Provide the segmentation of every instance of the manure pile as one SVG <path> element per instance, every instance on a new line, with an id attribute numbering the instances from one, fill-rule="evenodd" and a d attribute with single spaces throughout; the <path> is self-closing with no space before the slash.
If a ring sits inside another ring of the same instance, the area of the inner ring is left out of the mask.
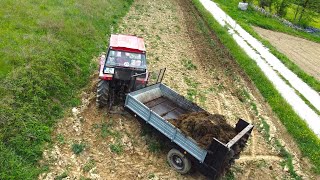
<path id="1" fill-rule="evenodd" d="M 226 143 L 234 137 L 235 137 L 237 133 L 233 127 L 227 123 L 225 117 L 219 114 L 211 114 L 207 112 L 203 111 L 201 112 L 193 112 L 188 114 L 184 114 L 178 117 L 178 119 L 170 119 L 169 122 L 173 124 L 173 125 L 181 130 L 185 135 L 189 136 L 197 142 L 200 147 L 207 149 L 214 137 L 215 138 L 224 143 Z"/>

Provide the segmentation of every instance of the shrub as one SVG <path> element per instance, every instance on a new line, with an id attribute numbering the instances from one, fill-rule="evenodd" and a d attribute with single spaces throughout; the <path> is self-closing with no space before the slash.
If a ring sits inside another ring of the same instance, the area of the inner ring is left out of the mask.
<path id="1" fill-rule="evenodd" d="M 71 148 L 73 149 L 71 150 L 75 153 L 74 154 L 78 155 L 79 154 L 85 149 L 85 144 L 81 143 L 80 144 L 74 143 L 76 144 L 73 144 Z"/>

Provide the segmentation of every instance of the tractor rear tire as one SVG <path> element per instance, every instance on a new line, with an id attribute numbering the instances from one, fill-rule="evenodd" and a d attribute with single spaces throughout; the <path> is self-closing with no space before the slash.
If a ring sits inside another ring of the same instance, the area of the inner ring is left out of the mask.
<path id="1" fill-rule="evenodd" d="M 104 80 L 102 80 L 100 79 L 97 85 L 97 90 L 96 103 L 99 108 L 101 108 L 107 105 L 108 105 L 109 99 L 109 82 Z"/>
<path id="2" fill-rule="evenodd" d="M 169 164 L 173 169 L 181 174 L 186 174 L 190 171 L 191 167 L 191 161 L 182 153 L 178 150 L 173 148 L 173 149 L 170 150 L 167 155 L 167 160 Z"/>

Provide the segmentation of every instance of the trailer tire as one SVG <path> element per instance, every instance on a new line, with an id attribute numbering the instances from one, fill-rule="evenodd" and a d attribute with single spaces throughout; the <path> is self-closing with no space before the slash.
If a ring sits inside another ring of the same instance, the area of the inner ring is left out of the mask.
<path id="1" fill-rule="evenodd" d="M 109 82 L 104 80 L 102 80 L 100 79 L 97 85 L 97 90 L 96 103 L 99 108 L 101 108 L 107 105 L 108 104 L 109 96 Z"/>
<path id="2" fill-rule="evenodd" d="M 173 149 L 170 150 L 167 155 L 167 160 L 170 166 L 174 169 L 181 174 L 185 174 L 189 172 L 191 168 L 191 163 L 189 159 L 182 153 L 178 150 L 173 148 Z"/>

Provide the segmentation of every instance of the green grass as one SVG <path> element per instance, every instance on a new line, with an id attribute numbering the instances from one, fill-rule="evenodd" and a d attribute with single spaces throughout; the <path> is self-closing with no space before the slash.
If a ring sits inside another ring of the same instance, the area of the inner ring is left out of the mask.
<path id="1" fill-rule="evenodd" d="M 123 153 L 124 149 L 123 145 L 119 142 L 117 142 L 109 145 L 111 152 L 118 154 L 118 155 Z"/>
<path id="2" fill-rule="evenodd" d="M 55 177 L 54 180 L 61 180 L 67 177 L 68 177 L 68 176 L 67 172 L 63 172 L 63 173 Z"/>
<path id="3" fill-rule="evenodd" d="M 36 168 L 34 168 L 32 164 L 26 161 L 21 157 L 16 155 L 15 150 L 11 148 L 8 148 L 4 143 L 0 142 L 0 154 L 1 152 L 0 159 L 0 179 L 20 179 L 16 177 L 24 177 L 24 179 L 33 179 L 39 174 L 41 170 Z"/>
<path id="4" fill-rule="evenodd" d="M 292 3 L 288 6 L 287 11 L 287 12 L 284 18 L 285 19 L 291 22 L 295 21 L 294 20 L 294 17 L 295 11 L 297 7 L 297 5 L 293 3 Z M 311 21 L 309 22 L 309 26 L 315 27 L 316 28 L 320 28 L 320 17 L 315 11 L 315 17 L 313 17 L 313 21 Z M 274 4 L 272 7 L 272 14 L 276 14 L 276 8 Z M 259 5 L 259 1 L 257 0 L 253 0 L 253 2 L 252 3 L 257 6 Z M 269 8 L 266 8 L 267 11 L 269 11 Z"/>
<path id="5" fill-rule="evenodd" d="M 100 135 L 102 138 L 106 138 L 111 136 L 112 137 L 117 139 L 115 140 L 117 140 L 121 139 L 122 135 L 121 133 L 113 128 L 114 124 L 114 122 L 112 118 L 110 117 L 104 116 L 101 121 L 101 124 L 96 124 L 96 123 L 92 125 L 93 129 L 95 130 L 99 130 Z"/>
<path id="6" fill-rule="evenodd" d="M 192 60 L 185 58 L 183 58 L 181 62 L 182 62 L 183 66 L 188 70 L 196 70 L 197 68 L 197 66 L 192 63 Z"/>
<path id="7" fill-rule="evenodd" d="M 148 147 L 149 152 L 156 153 L 158 153 L 162 151 L 165 147 L 163 140 L 156 134 L 154 133 L 153 129 L 150 125 L 146 124 L 142 124 L 141 129 L 140 135 L 144 137 L 145 140 Z"/>
<path id="8" fill-rule="evenodd" d="M 78 91 L 86 85 L 90 75 L 98 66 L 92 62 L 93 57 L 98 56 L 100 52 L 105 50 L 112 25 L 116 31 L 117 21 L 126 14 L 133 0 L 97 0 L 93 1 L 77 0 L 66 1 L 60 0 L 51 1 L 47 0 L 22 1 L 14 0 L 1 0 L 0 4 L 1 8 L 0 15 L 0 102 L 0 158 L 1 162 L 0 175 L 0 179 L 35 179 L 42 170 L 38 168 L 38 161 L 42 155 L 42 151 L 46 142 L 51 142 L 51 132 L 57 118 L 61 118 L 67 107 L 79 105 L 79 101 L 76 97 Z"/>
<path id="9" fill-rule="evenodd" d="M 232 171 L 228 171 L 225 175 L 225 176 L 221 178 L 224 180 L 235 180 L 236 179 L 234 173 Z"/>
<path id="10" fill-rule="evenodd" d="M 292 22 L 294 19 L 294 14 L 297 7 L 297 5 L 293 4 L 292 4 L 288 7 L 287 12 L 287 13 L 285 17 L 285 18 Z M 314 21 L 312 21 L 310 22 L 310 26 L 320 29 L 320 15 L 316 13 L 317 15 L 318 16 L 314 17 Z"/>
<path id="11" fill-rule="evenodd" d="M 280 142 L 278 139 L 274 139 L 274 142 L 270 137 L 270 127 L 268 123 L 261 117 L 259 116 L 262 126 L 261 128 L 263 135 L 265 139 L 269 144 L 271 143 L 278 151 L 280 156 L 284 159 L 281 163 L 282 167 L 287 166 L 288 168 L 288 170 L 292 178 L 297 180 L 302 178 L 295 172 L 293 164 L 293 159 L 292 154 L 290 154 Z"/>
<path id="12" fill-rule="evenodd" d="M 320 174 L 320 141 L 316 135 L 309 129 L 307 124 L 295 113 L 291 107 L 281 96 L 274 87 L 271 82 L 267 79 L 254 61 L 248 57 L 245 53 L 236 43 L 233 39 L 228 33 L 225 28 L 220 26 L 213 18 L 209 12 L 205 10 L 201 3 L 197 0 L 192 1 L 208 25 L 216 34 L 220 40 L 230 52 L 233 57 L 254 83 L 260 92 L 271 107 L 273 111 L 279 118 L 286 128 L 288 132 L 295 140 L 301 151 L 303 156 L 307 157 L 313 165 L 313 171 L 318 174 Z"/>
<path id="13" fill-rule="evenodd" d="M 89 159 L 89 161 L 87 161 L 87 163 L 83 166 L 82 170 L 85 172 L 89 172 L 92 168 L 94 168 L 96 164 L 94 159 Z"/>
<path id="14" fill-rule="evenodd" d="M 164 147 L 161 141 L 157 140 L 155 137 L 149 136 L 150 137 L 146 138 L 148 147 L 148 150 L 153 153 L 157 153 L 161 152 L 164 148 Z"/>
<path id="15" fill-rule="evenodd" d="M 148 179 L 152 179 L 155 178 L 155 174 L 152 173 L 148 175 Z"/>
<path id="16" fill-rule="evenodd" d="M 79 155 L 82 151 L 83 153 L 83 149 L 84 150 L 86 145 L 82 143 L 77 144 L 79 143 L 76 143 L 72 144 L 71 148 L 74 154 Z"/>
<path id="17" fill-rule="evenodd" d="M 60 145 L 61 144 L 65 144 L 65 139 L 63 135 L 62 134 L 58 134 L 56 138 Z"/>
<path id="18" fill-rule="evenodd" d="M 289 27 L 285 25 L 278 20 L 265 16 L 258 12 L 250 8 L 246 11 L 243 11 L 239 10 L 237 6 L 239 2 L 238 0 L 232 0 L 228 1 L 222 0 L 214 0 L 214 2 L 218 3 L 220 8 L 221 8 L 230 16 L 235 20 L 244 28 L 247 30 L 246 28 L 251 26 L 252 25 L 258 26 L 263 28 L 281 32 L 300 37 L 316 42 L 320 43 L 320 37 L 312 34 L 296 30 Z"/>

